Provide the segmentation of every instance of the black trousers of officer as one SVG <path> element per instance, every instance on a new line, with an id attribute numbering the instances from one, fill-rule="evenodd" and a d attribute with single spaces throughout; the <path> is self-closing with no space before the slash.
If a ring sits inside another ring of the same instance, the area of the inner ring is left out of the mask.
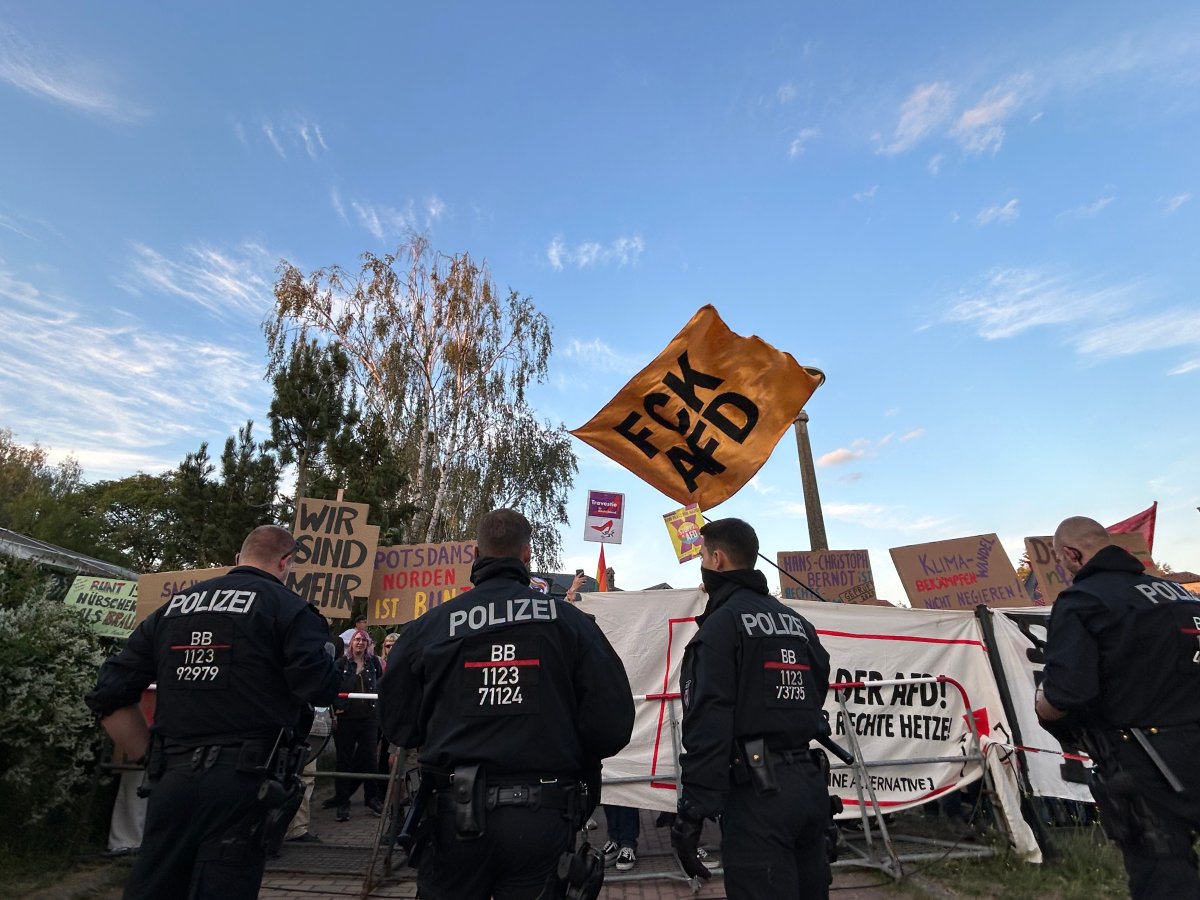
<path id="1" fill-rule="evenodd" d="M 829 822 L 829 801 L 826 785 L 819 771 L 805 753 L 790 764 L 775 763 L 775 775 L 780 791 L 773 796 L 758 796 L 750 784 L 735 784 L 727 800 L 721 823 L 722 834 L 721 853 L 726 893 L 729 900 L 823 900 L 828 897 L 829 868 L 823 832 Z"/>
<path id="2" fill-rule="evenodd" d="M 219 760 L 210 768 L 171 765 L 154 786 L 148 804 L 143 841 L 124 894 L 126 900 L 252 900 L 258 896 L 266 859 L 254 827 L 262 818 L 256 795 L 264 776 L 236 771 L 234 761 Z M 190 752 L 179 755 L 190 760 Z"/>
<path id="3" fill-rule="evenodd" d="M 570 848 L 574 830 L 561 808 L 500 807 L 487 812 L 484 835 L 470 840 L 459 840 L 456 834 L 453 808 L 436 812 L 431 845 L 427 847 L 418 867 L 418 896 L 424 900 L 550 900 L 560 896 L 557 875 L 557 865 L 561 854 Z"/>
<path id="4" fill-rule="evenodd" d="M 1116 739 L 1114 747 L 1120 766 L 1132 774 L 1137 793 L 1152 811 L 1162 831 L 1171 836 L 1176 851 L 1167 856 L 1153 854 L 1144 846 L 1136 843 L 1121 846 L 1132 900 L 1200 900 L 1200 876 L 1192 846 L 1200 827 L 1200 771 L 1196 766 L 1196 755 L 1200 748 L 1200 724 L 1163 729 L 1160 733 L 1148 736 L 1153 746 L 1186 789 L 1181 793 L 1173 791 L 1148 756 L 1132 742 Z"/>

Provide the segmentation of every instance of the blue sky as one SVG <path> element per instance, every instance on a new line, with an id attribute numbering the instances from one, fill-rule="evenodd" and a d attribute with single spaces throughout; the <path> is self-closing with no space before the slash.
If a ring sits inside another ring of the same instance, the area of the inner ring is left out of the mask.
<path id="1" fill-rule="evenodd" d="M 170 468 L 204 439 L 216 446 L 249 417 L 265 428 L 262 321 L 281 257 L 306 270 L 392 249 L 410 228 L 427 231 L 435 248 L 486 258 L 498 282 L 530 296 L 555 324 L 552 380 L 534 395 L 543 416 L 574 428 L 588 419 L 708 301 L 736 332 L 757 334 L 829 376 L 807 407 L 831 546 L 869 550 L 882 597 L 902 597 L 887 547 L 995 530 L 1015 559 L 1023 535 L 1048 532 L 1070 513 L 1114 521 L 1160 501 L 1156 556 L 1178 568 L 1200 569 L 1200 296 L 1200 155 L 1200 14 L 1192 3 L 932 4 L 538 4 L 24 4 L 0 1 L 0 425 L 80 460 L 92 480 Z M 698 582 L 696 564 L 676 565 L 660 516 L 675 504 L 577 442 L 580 466 L 564 568 L 594 569 L 598 547 L 581 541 L 587 488 L 627 493 L 626 543 L 607 552 L 622 587 Z M 752 484 L 714 513 L 742 516 L 758 526 L 766 553 L 808 548 L 794 444 L 789 434 Z"/>

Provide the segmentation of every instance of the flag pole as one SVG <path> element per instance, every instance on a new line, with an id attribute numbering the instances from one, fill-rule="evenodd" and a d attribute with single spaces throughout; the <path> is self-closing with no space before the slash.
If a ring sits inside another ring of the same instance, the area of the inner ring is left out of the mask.
<path id="1" fill-rule="evenodd" d="M 828 545 L 808 430 L 809 417 L 806 411 L 801 410 L 794 423 L 806 514 L 810 539 L 810 549 L 814 551 L 828 550 Z"/>

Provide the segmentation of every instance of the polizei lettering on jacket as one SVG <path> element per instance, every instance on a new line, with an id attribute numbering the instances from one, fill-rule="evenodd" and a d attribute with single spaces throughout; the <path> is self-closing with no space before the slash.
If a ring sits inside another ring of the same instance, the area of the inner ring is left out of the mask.
<path id="1" fill-rule="evenodd" d="M 490 626 L 532 621 L 554 621 L 557 617 L 557 611 L 553 600 L 547 596 L 538 598 L 515 598 L 504 601 L 493 601 L 467 609 L 456 610 L 451 613 L 449 623 L 449 636 L 454 638 L 461 628 L 471 631 L 477 631 Z"/>
<path id="2" fill-rule="evenodd" d="M 257 597 L 256 592 L 251 590 L 215 589 L 173 595 L 163 615 L 167 616 L 209 612 L 226 612 L 236 614 L 245 614 L 250 611 Z"/>
<path id="3" fill-rule="evenodd" d="M 740 616 L 742 624 L 747 634 L 752 637 L 771 635 L 791 635 L 799 637 L 807 642 L 808 636 L 799 617 L 785 613 L 761 613 L 744 613 Z"/>

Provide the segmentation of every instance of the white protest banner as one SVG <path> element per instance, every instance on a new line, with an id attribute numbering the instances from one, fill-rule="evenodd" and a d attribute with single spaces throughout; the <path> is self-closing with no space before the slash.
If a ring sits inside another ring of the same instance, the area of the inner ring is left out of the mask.
<path id="1" fill-rule="evenodd" d="M 137 594 L 138 582 L 131 580 L 115 580 L 90 576 L 76 576 L 63 602 L 77 611 L 97 634 L 108 637 L 127 638 L 137 623 Z"/>
<path id="2" fill-rule="evenodd" d="M 624 513 L 624 494 L 602 491 L 588 490 L 587 509 L 584 527 L 584 541 L 619 544 L 622 540 Z"/>
<path id="3" fill-rule="evenodd" d="M 847 746 L 847 731 L 853 729 L 864 759 L 896 763 L 870 767 L 869 776 L 882 810 L 895 811 L 926 802 L 982 777 L 982 766 L 962 759 L 970 746 L 970 721 L 975 722 L 986 745 L 990 738 L 1009 745 L 1011 736 L 975 618 L 965 614 L 799 601 L 787 601 L 816 627 L 833 663 L 831 675 L 851 681 L 892 679 L 944 675 L 963 687 L 966 702 L 951 683 L 867 687 L 848 692 L 849 721 L 842 717 L 832 690 L 824 707 L 840 744 Z M 636 701 L 634 733 L 630 744 L 614 758 L 605 761 L 605 778 L 639 778 L 641 782 L 605 785 L 605 800 L 614 804 L 669 811 L 676 809 L 675 733 L 671 726 L 671 706 L 680 722 L 679 670 L 685 645 L 696 632 L 695 618 L 704 608 L 705 594 L 694 590 L 584 594 L 579 608 L 595 618 L 624 662 Z M 833 768 L 830 787 L 846 804 L 845 818 L 860 816 L 858 788 L 851 770 Z M 1022 854 L 1033 857 L 1038 850 L 1017 808 L 1004 808 Z M 1011 797 L 1016 774 L 997 760 L 988 770 L 1005 784 L 1005 797 Z M 948 757 L 946 762 L 905 763 L 927 757 Z"/>
<path id="4" fill-rule="evenodd" d="M 804 587 L 810 589 L 828 601 L 857 604 L 891 605 L 876 599 L 874 581 L 868 552 L 864 550 L 824 551 L 780 551 L 777 555 L 777 563 L 780 569 L 780 586 L 783 599 L 815 599 Z M 796 583 L 796 578 L 804 588 Z"/>
<path id="5" fill-rule="evenodd" d="M 475 558 L 475 541 L 381 547 L 376 551 L 374 573 L 368 610 L 368 623 L 372 625 L 386 625 L 406 623 L 471 588 L 470 574 Z"/>
<path id="6" fill-rule="evenodd" d="M 1029 782 L 1035 795 L 1092 802 L 1092 795 L 1087 785 L 1064 781 L 1061 770 L 1064 761 L 1059 742 L 1041 727 L 1034 710 L 1034 692 L 1038 674 L 1044 667 L 1044 663 L 1030 661 L 1028 651 L 1045 642 L 1050 612 L 1049 608 L 1021 610 L 997 610 L 992 617 L 996 648 L 1012 702 L 1022 745 L 1051 752 L 1025 753 L 1025 759 Z"/>

